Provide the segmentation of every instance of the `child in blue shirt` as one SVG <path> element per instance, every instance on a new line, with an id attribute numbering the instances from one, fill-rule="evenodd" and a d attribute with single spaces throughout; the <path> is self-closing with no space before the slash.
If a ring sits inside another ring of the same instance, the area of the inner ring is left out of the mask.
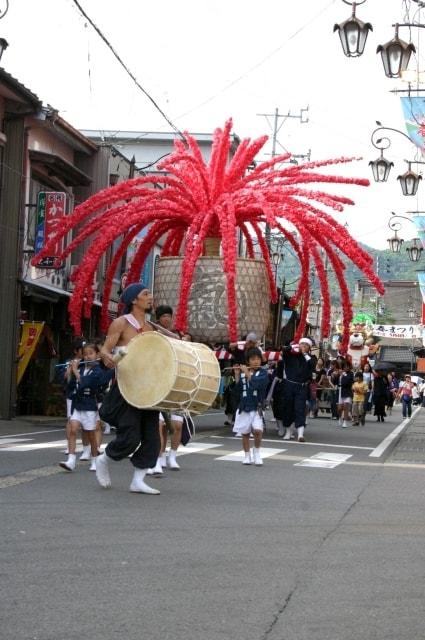
<path id="1" fill-rule="evenodd" d="M 86 344 L 83 349 L 83 362 L 79 364 L 73 360 L 72 369 L 76 382 L 75 393 L 72 398 L 72 411 L 70 421 L 70 432 L 68 440 L 68 449 L 69 453 L 67 461 L 59 463 L 61 467 L 68 471 L 74 471 L 76 466 L 76 457 L 75 453 L 77 433 L 81 427 L 87 435 L 91 450 L 91 460 L 90 471 L 96 471 L 96 458 L 98 454 L 96 435 L 96 423 L 98 419 L 98 410 L 97 395 L 99 391 L 111 378 L 113 374 L 113 369 L 102 369 L 99 364 L 99 354 L 95 344 Z"/>
<path id="2" fill-rule="evenodd" d="M 239 402 L 233 430 L 236 434 L 242 435 L 242 442 L 244 454 L 243 464 L 251 464 L 250 443 L 250 436 L 252 431 L 254 438 L 254 447 L 253 452 L 255 465 L 260 466 L 263 464 L 260 451 L 264 422 L 262 414 L 262 406 L 265 399 L 266 391 L 269 382 L 266 370 L 262 368 L 262 354 L 260 349 L 255 347 L 248 350 L 246 356 L 248 365 L 240 365 L 239 371 L 235 370 L 238 378 Z"/>

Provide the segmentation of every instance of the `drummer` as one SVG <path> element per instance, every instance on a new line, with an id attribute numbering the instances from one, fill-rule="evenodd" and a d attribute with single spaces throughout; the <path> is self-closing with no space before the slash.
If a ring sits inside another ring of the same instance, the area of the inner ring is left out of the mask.
<path id="1" fill-rule="evenodd" d="M 120 394 L 118 388 L 114 388 L 117 396 L 117 404 L 121 405 L 115 439 L 108 444 L 103 454 L 96 459 L 96 477 L 101 487 L 108 488 L 112 485 L 109 472 L 109 464 L 110 460 L 119 461 L 131 455 L 131 462 L 135 468 L 133 478 L 130 487 L 130 491 L 139 493 L 152 494 L 159 494 L 159 491 L 147 485 L 144 481 L 147 470 L 155 466 L 160 448 L 159 427 L 159 412 L 155 410 L 142 410 L 129 405 Z M 113 349 L 127 345 L 137 334 L 153 330 L 152 326 L 146 319 L 146 314 L 152 312 L 153 300 L 152 293 L 143 282 L 129 284 L 124 290 L 121 296 L 121 302 L 125 305 L 124 314 L 113 321 L 109 327 L 106 339 L 101 349 L 101 357 L 107 367 L 114 368 Z"/>

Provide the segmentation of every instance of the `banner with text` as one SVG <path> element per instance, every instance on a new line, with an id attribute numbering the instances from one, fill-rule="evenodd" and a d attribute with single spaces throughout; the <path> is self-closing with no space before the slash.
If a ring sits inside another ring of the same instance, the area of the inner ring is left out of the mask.
<path id="1" fill-rule="evenodd" d="M 382 325 L 374 324 L 372 334 L 376 337 L 388 338 L 403 339 L 414 339 L 416 338 L 421 339 L 423 330 L 422 325 Z"/>
<path id="2" fill-rule="evenodd" d="M 45 322 L 24 322 L 22 326 L 22 333 L 18 353 L 17 380 L 18 386 L 31 359 L 41 335 L 44 327 Z"/>
<path id="3" fill-rule="evenodd" d="M 38 192 L 37 203 L 36 230 L 35 249 L 36 254 L 42 250 L 46 241 L 51 239 L 57 233 L 65 215 L 66 209 L 66 194 L 63 192 L 43 192 Z M 57 256 L 63 251 L 63 239 L 56 245 L 52 255 Z"/>

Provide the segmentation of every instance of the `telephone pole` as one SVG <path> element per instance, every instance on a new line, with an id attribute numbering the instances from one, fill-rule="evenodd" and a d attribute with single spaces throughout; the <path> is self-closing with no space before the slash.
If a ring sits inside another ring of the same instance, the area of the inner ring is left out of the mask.
<path id="1" fill-rule="evenodd" d="M 278 113 L 280 109 L 276 108 L 273 114 L 262 113 L 257 115 L 266 118 L 273 132 L 272 139 L 272 148 L 271 155 L 273 159 L 276 155 L 276 147 L 278 143 L 277 135 L 282 127 L 288 119 L 296 119 L 300 120 L 300 124 L 304 124 L 308 122 L 308 117 L 307 115 L 309 108 L 308 106 L 305 108 L 300 110 L 299 114 L 292 114 L 290 110 L 285 114 Z M 265 239 L 270 253 L 271 247 L 270 226 L 266 222 L 265 233 Z M 311 150 L 306 154 L 301 154 L 293 155 L 294 162 L 297 163 L 296 158 L 310 159 Z M 273 124 L 271 124 L 270 118 L 273 118 Z"/>

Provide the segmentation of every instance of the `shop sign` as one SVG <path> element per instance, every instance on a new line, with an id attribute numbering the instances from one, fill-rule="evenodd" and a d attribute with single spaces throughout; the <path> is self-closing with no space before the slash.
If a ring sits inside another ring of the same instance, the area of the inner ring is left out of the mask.
<path id="1" fill-rule="evenodd" d="M 36 230 L 35 245 L 35 254 L 39 253 L 43 248 L 46 242 L 52 238 L 57 232 L 65 214 L 66 208 L 66 193 L 62 192 L 39 192 L 37 200 Z M 63 250 L 63 238 L 55 246 L 52 252 L 52 258 L 61 254 Z M 41 264 L 39 266 L 46 266 Z"/>

